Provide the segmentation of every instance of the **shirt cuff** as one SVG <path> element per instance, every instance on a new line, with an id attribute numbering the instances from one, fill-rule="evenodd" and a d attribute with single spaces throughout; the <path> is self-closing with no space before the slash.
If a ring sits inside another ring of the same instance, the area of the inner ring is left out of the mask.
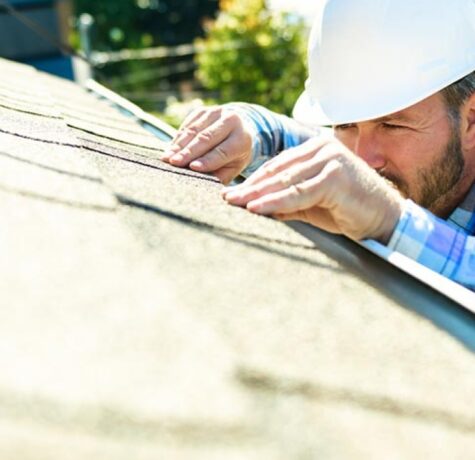
<path id="1" fill-rule="evenodd" d="M 452 278 L 463 258 L 467 236 L 463 232 L 452 227 L 445 221 L 435 216 L 425 209 L 420 207 L 410 200 L 406 200 L 403 214 L 400 218 L 388 244 L 388 248 L 404 255 L 447 277 Z"/>

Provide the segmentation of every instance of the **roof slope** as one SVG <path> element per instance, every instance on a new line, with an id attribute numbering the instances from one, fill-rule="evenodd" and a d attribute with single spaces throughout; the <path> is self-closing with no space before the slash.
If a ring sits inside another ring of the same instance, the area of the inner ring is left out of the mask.
<path id="1" fill-rule="evenodd" d="M 474 449 L 475 415 L 470 403 L 475 385 L 475 362 L 472 351 L 475 319 L 468 313 L 422 287 L 418 298 L 408 298 L 390 275 L 372 279 L 357 270 L 371 270 L 371 257 L 338 246 L 324 234 L 317 245 L 291 227 L 226 205 L 220 198 L 220 186 L 214 178 L 174 168 L 160 161 L 164 143 L 120 111 L 74 84 L 7 61 L 0 61 L 0 254 L 2 305 L 0 322 L 0 457 L 14 460 L 37 459 L 39 454 L 48 459 L 140 459 L 368 459 L 384 454 L 384 458 L 466 458 L 466 452 Z"/>

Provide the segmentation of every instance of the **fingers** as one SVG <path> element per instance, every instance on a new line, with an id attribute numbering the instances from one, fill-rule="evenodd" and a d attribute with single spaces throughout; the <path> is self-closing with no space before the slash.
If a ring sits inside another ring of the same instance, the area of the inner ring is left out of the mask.
<path id="1" fill-rule="evenodd" d="M 200 111 L 196 116 L 191 118 L 190 122 L 184 122 L 180 128 L 173 143 L 177 150 L 182 149 L 188 145 L 199 133 L 210 126 L 218 120 L 220 116 L 216 110 L 207 110 L 203 111 Z"/>
<path id="2" fill-rule="evenodd" d="M 161 158 L 177 166 L 187 166 L 194 158 L 202 152 L 211 149 L 224 138 L 221 132 L 224 128 L 223 123 L 219 123 L 220 115 L 216 110 L 209 110 L 197 114 L 197 118 L 194 116 L 189 124 L 183 124 L 168 151 Z M 215 141 L 213 136 L 221 136 L 219 141 Z M 198 143 L 198 149 L 195 147 Z"/>
<path id="3" fill-rule="evenodd" d="M 295 213 L 313 207 L 320 207 L 325 210 L 330 207 L 332 202 L 331 199 L 335 183 L 332 179 L 337 173 L 341 165 L 337 160 L 332 160 L 324 165 L 323 169 L 316 175 L 300 183 L 292 185 L 286 188 L 259 197 L 247 203 L 247 209 L 253 212 L 266 215 L 283 214 Z"/>
<path id="4" fill-rule="evenodd" d="M 201 107 L 200 109 L 193 110 L 183 121 L 180 126 L 172 141 L 172 144 L 175 144 L 177 141 L 182 132 L 182 130 L 186 128 L 187 126 L 191 125 L 204 115 L 204 111 Z"/>
<path id="5" fill-rule="evenodd" d="M 191 162 L 201 157 L 215 149 L 228 137 L 234 126 L 225 123 L 223 120 L 218 120 L 210 126 L 194 135 L 194 136 L 185 147 L 181 148 L 175 155 L 170 158 L 170 163 L 179 167 L 189 166 Z M 224 150 L 218 150 L 217 153 L 221 154 Z"/>
<path id="6" fill-rule="evenodd" d="M 234 111 L 221 107 L 203 109 L 195 112 L 188 117 L 181 127 L 168 151 L 162 155 L 162 160 L 167 161 L 174 166 L 183 167 L 188 167 L 196 171 L 206 173 L 212 173 L 224 183 L 228 183 L 242 171 L 250 161 L 252 153 L 252 135 L 244 124 L 240 116 Z"/>
<path id="7" fill-rule="evenodd" d="M 216 109 L 198 109 L 192 112 L 188 116 L 181 125 L 173 140 L 170 145 L 169 149 L 162 155 L 162 160 L 168 161 L 191 141 L 199 131 L 206 128 L 219 118 L 219 115 Z"/>
<path id="8" fill-rule="evenodd" d="M 324 152 L 330 149 L 324 146 L 317 156 L 314 151 L 309 152 L 305 150 L 297 153 L 298 160 L 283 158 L 283 162 L 274 162 L 274 165 L 259 175 L 259 179 L 250 185 L 246 182 L 238 186 L 231 189 L 227 189 L 224 193 L 224 197 L 229 203 L 240 206 L 244 206 L 251 201 L 257 200 L 259 197 L 288 189 L 293 186 L 296 186 L 319 174 L 327 161 L 327 156 Z M 269 170 L 279 171 L 272 175 L 268 175 Z M 280 167 L 284 165 L 287 167 Z"/>
<path id="9" fill-rule="evenodd" d="M 215 118 L 219 112 L 219 108 L 216 106 L 211 106 L 207 107 L 201 107 L 191 111 L 185 118 L 181 124 L 177 133 L 173 141 L 174 142 L 182 130 L 186 127 L 194 123 L 201 118 L 203 118 L 203 116 L 208 114 L 211 118 Z"/>
<path id="10" fill-rule="evenodd" d="M 312 158 L 322 149 L 327 145 L 328 141 L 327 137 L 315 137 L 297 147 L 292 148 L 285 151 L 267 162 L 245 181 L 242 185 L 243 187 L 253 185 L 272 177 L 281 172 L 288 169 L 294 165 L 304 162 Z"/>
<path id="11" fill-rule="evenodd" d="M 248 148 L 243 145 L 243 139 L 239 130 L 237 133 L 233 133 L 213 149 L 190 163 L 190 168 L 200 172 L 214 172 L 231 162 L 236 163 L 239 158 L 247 153 Z M 219 139 L 218 135 L 215 139 Z"/>

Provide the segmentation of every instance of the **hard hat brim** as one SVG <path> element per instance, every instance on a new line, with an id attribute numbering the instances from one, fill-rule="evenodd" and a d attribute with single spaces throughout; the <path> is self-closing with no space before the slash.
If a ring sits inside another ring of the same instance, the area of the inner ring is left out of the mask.
<path id="1" fill-rule="evenodd" d="M 314 127 L 315 126 L 331 126 L 335 124 L 325 113 L 320 104 L 305 90 L 298 99 L 293 109 L 293 118 L 302 124 Z"/>

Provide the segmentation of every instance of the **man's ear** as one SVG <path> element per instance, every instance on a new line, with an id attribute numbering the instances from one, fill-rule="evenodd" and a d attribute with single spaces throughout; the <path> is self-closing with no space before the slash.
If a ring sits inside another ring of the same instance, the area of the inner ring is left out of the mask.
<path id="1" fill-rule="evenodd" d="M 475 150 L 475 92 L 467 100 L 463 105 L 460 113 L 461 117 L 461 136 L 462 146 L 463 150 Z"/>

